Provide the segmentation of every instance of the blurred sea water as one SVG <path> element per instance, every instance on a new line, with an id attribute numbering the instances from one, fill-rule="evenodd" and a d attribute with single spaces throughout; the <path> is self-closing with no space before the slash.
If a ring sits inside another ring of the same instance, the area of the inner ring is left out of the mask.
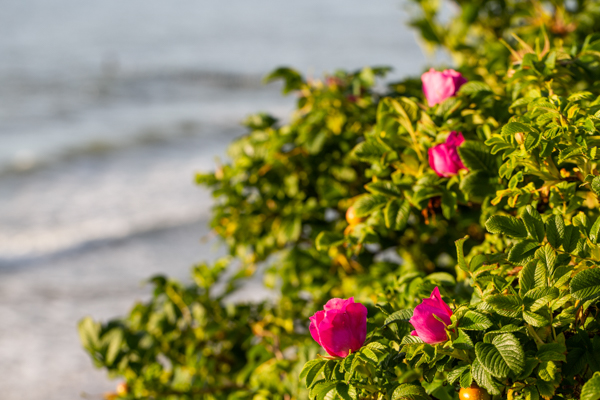
<path id="1" fill-rule="evenodd" d="M 76 321 L 88 313 L 101 320 L 125 313 L 135 300 L 147 297 L 147 290 L 138 283 L 157 272 L 185 279 L 192 263 L 215 258 L 222 250 L 214 250 L 214 240 L 203 243 L 211 204 L 210 193 L 192 184 L 195 172 L 213 169 L 215 158 L 225 159 L 225 145 L 245 132 L 238 124 L 247 114 L 265 110 L 285 120 L 294 103 L 294 97 L 281 97 L 279 84 L 262 85 L 261 78 L 277 66 L 286 65 L 312 77 L 341 68 L 353 70 L 369 65 L 388 65 L 395 68 L 389 79 L 419 74 L 428 61 L 415 41 L 415 34 L 405 26 L 407 5 L 402 1 L 316 0 L 289 3 L 279 0 L 101 0 L 5 0 L 0 18 L 0 277 L 0 389 L 3 399 L 55 399 L 98 398 L 102 392 L 114 388 L 101 371 L 96 371 L 78 343 Z"/>

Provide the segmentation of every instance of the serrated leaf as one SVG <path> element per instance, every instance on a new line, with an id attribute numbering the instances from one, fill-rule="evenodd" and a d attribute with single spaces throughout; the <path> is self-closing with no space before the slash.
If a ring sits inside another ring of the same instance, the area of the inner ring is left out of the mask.
<path id="1" fill-rule="evenodd" d="M 523 307 L 522 301 L 519 296 L 513 295 L 509 295 L 499 294 L 497 295 L 493 295 L 485 298 L 485 302 L 491 306 L 494 310 L 496 312 L 501 315 L 516 318 L 520 317 Z"/>
<path id="2" fill-rule="evenodd" d="M 514 335 L 510 333 L 504 333 L 493 338 L 492 343 L 482 343 L 480 342 L 475 345 L 475 351 L 477 359 L 488 373 L 500 379 L 506 378 L 511 371 L 517 375 L 522 372 L 525 365 L 525 357 L 521 345 Z"/>
<path id="3" fill-rule="evenodd" d="M 473 378 L 477 383 L 481 387 L 485 388 L 489 394 L 494 395 L 500 395 L 501 393 L 499 386 L 493 379 L 491 375 L 486 370 L 482 365 L 478 359 L 475 359 L 472 364 L 471 369 L 471 373 Z"/>
<path id="4" fill-rule="evenodd" d="M 519 122 L 510 122 L 502 127 L 502 134 L 504 135 L 508 135 L 512 136 L 516 133 L 527 133 L 532 131 L 532 130 L 529 126 Z"/>
<path id="5" fill-rule="evenodd" d="M 470 388 L 472 384 L 473 380 L 472 376 L 470 372 L 471 371 L 466 371 L 460 378 L 460 384 L 461 388 Z"/>
<path id="6" fill-rule="evenodd" d="M 430 400 L 430 398 L 423 387 L 419 385 L 407 383 L 403 383 L 398 386 L 394 391 L 391 398 L 393 400 Z"/>
<path id="7" fill-rule="evenodd" d="M 459 324 L 460 328 L 467 330 L 485 330 L 493 325 L 489 318 L 482 314 L 469 310 L 465 314 L 460 320 Z"/>
<path id="8" fill-rule="evenodd" d="M 533 241 L 528 240 L 524 240 L 515 244 L 510 250 L 508 256 L 508 261 L 515 263 L 525 263 L 529 261 L 534 258 L 535 254 L 539 248 L 539 244 Z"/>
<path id="9" fill-rule="evenodd" d="M 563 247 L 566 252 L 570 253 L 574 251 L 577 247 L 580 237 L 580 231 L 578 227 L 571 225 L 567 225 L 565 228 L 565 232 L 563 240 Z"/>
<path id="10" fill-rule="evenodd" d="M 469 335 L 462 329 L 458 328 L 459 333 L 458 337 L 452 342 L 452 344 L 455 348 L 465 350 L 471 350 L 475 347 L 474 346 L 473 342 Z"/>
<path id="11" fill-rule="evenodd" d="M 511 237 L 516 238 L 526 238 L 528 234 L 524 224 L 521 220 L 511 216 L 494 215 L 486 221 L 486 226 L 487 230 L 491 233 L 500 234 L 504 234 Z"/>
<path id="12" fill-rule="evenodd" d="M 600 373 L 596 372 L 584 385 L 581 391 L 580 400 L 600 400 Z"/>
<path id="13" fill-rule="evenodd" d="M 325 360 L 318 359 L 320 360 L 312 360 L 315 361 L 309 368 L 306 367 L 307 363 L 302 371 L 301 375 L 300 379 L 306 378 L 306 386 L 311 387 L 316 379 L 323 371 L 327 363 Z"/>
<path id="14" fill-rule="evenodd" d="M 557 249 L 561 246 L 564 239 L 565 231 L 565 226 L 562 217 L 554 215 L 547 219 L 545 226 L 546 228 L 546 233 L 548 241 L 553 248 Z"/>
<path id="15" fill-rule="evenodd" d="M 459 155 L 465 166 L 471 171 L 484 171 L 491 176 L 496 176 L 498 173 L 495 159 L 489 152 L 489 150 L 484 143 L 476 141 L 466 140 L 458 148 Z"/>
<path id="16" fill-rule="evenodd" d="M 595 222 L 592 226 L 590 230 L 589 237 L 592 242 L 592 243 L 597 244 L 598 242 L 600 231 L 600 218 L 597 218 Z"/>
<path id="17" fill-rule="evenodd" d="M 447 379 L 449 384 L 454 384 L 461 376 L 466 370 L 470 369 L 470 365 L 464 365 L 451 370 L 447 375 Z"/>
<path id="18" fill-rule="evenodd" d="M 409 321 L 413 314 L 413 310 L 411 309 L 406 309 L 404 310 L 400 310 L 393 313 L 389 316 L 386 319 L 384 323 L 383 327 L 387 326 L 392 323 L 394 323 L 400 321 L 405 321 L 405 322 Z"/>
<path id="19" fill-rule="evenodd" d="M 579 272 L 572 280 L 570 286 L 570 293 L 575 299 L 582 300 L 591 300 L 600 297 L 600 269 L 589 269 Z"/>
<path id="20" fill-rule="evenodd" d="M 600 196 L 600 176 L 596 176 L 592 181 L 591 186 L 594 193 L 598 196 Z"/>
<path id="21" fill-rule="evenodd" d="M 523 314 L 523 318 L 525 322 L 535 327 L 541 328 L 539 327 L 549 326 L 551 322 L 550 319 L 543 316 L 539 314 L 529 311 L 524 311 Z"/>
<path id="22" fill-rule="evenodd" d="M 355 388 L 351 385 L 346 384 L 346 383 L 341 382 L 337 384 L 335 388 L 337 393 L 340 397 L 341 399 L 346 400 L 352 400 L 357 398 L 357 393 Z"/>
<path id="23" fill-rule="evenodd" d="M 527 292 L 524 297 L 524 304 L 530 311 L 534 312 L 540 309 L 559 296 L 559 290 L 554 287 L 535 287 Z"/>
<path id="24" fill-rule="evenodd" d="M 411 209 L 410 203 L 405 199 L 391 199 L 387 204 L 384 211 L 384 218 L 386 226 L 390 229 L 397 230 L 402 230 L 405 228 L 409 218 Z"/>
<path id="25" fill-rule="evenodd" d="M 373 194 L 386 196 L 391 197 L 402 197 L 402 192 L 393 182 L 384 180 L 379 180 L 376 182 L 372 182 L 365 185 L 366 189 Z"/>
<path id="26" fill-rule="evenodd" d="M 540 215 L 532 206 L 528 205 L 525 209 L 521 216 L 524 223 L 527 231 L 532 239 L 540 243 L 544 240 L 545 234 L 544 224 Z"/>
<path id="27" fill-rule="evenodd" d="M 354 204 L 355 209 L 357 217 L 364 217 L 369 215 L 375 211 L 381 208 L 386 204 L 388 200 L 385 196 L 378 195 L 362 194 L 357 200 Z"/>
<path id="28" fill-rule="evenodd" d="M 557 343 L 548 343 L 540 346 L 535 357 L 541 361 L 549 361 L 566 362 L 566 357 L 564 353 L 567 351 L 566 347 Z"/>
<path id="29" fill-rule="evenodd" d="M 376 354 L 370 348 L 364 347 L 360 350 L 360 354 L 365 360 L 366 361 L 373 361 L 374 363 L 378 363 L 378 358 Z"/>

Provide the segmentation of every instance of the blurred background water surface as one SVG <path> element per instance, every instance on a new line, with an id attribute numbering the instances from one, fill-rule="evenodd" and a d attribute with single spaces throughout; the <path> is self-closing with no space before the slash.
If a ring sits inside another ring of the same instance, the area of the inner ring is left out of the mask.
<path id="1" fill-rule="evenodd" d="M 136 299 L 144 299 L 147 291 L 139 282 L 158 272 L 185 279 L 192 263 L 217 257 L 219 253 L 210 242 L 203 242 L 211 204 L 209 193 L 193 184 L 194 172 L 213 168 L 215 157 L 224 157 L 227 143 L 245 132 L 238 124 L 247 114 L 265 110 L 284 119 L 294 105 L 294 97 L 280 97 L 278 84 L 261 85 L 261 78 L 276 66 L 289 65 L 312 77 L 340 68 L 356 69 L 369 65 L 392 65 L 392 79 L 420 73 L 427 61 L 415 40 L 415 35 L 406 26 L 405 2 L 394 0 L 305 0 L 299 3 L 277 0 L 3 0 L 0 23 L 0 392 L 5 400 L 98 398 L 116 385 L 95 369 L 79 345 L 75 323 L 86 314 L 102 319 L 125 313 Z"/>

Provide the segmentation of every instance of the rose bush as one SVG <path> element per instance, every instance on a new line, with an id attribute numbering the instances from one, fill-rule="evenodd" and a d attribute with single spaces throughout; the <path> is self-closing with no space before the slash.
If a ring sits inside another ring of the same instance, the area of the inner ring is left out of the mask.
<path id="1" fill-rule="evenodd" d="M 458 0 L 455 14 L 439 19 L 438 1 L 418 1 L 412 23 L 431 47 L 441 46 L 454 56 L 458 72 L 426 72 L 422 78 L 391 83 L 385 92 L 373 90 L 376 78 L 385 76 L 386 68 L 368 68 L 350 73 L 339 72 L 322 80 L 307 80 L 291 69 L 279 68 L 269 79 L 283 79 L 285 91 L 298 93 L 298 110 L 286 125 L 263 113 L 246 121 L 249 133 L 230 146 L 231 161 L 211 173 L 199 174 L 198 182 L 211 188 L 216 198 L 212 226 L 229 248 L 230 255 L 212 266 L 200 265 L 193 269 L 194 284 L 185 287 L 163 277 L 154 277 L 155 293 L 151 301 L 136 305 L 128 317 L 101 324 L 87 318 L 80 323 L 81 340 L 96 364 L 127 380 L 126 398 L 219 399 L 460 399 L 468 393 L 483 399 L 600 399 L 600 274 L 599 154 L 600 93 L 600 7 L 595 1 L 482 1 L 477 3 Z M 230 304 L 226 297 L 257 271 L 264 271 L 265 284 L 281 293 L 276 301 L 253 304 Z M 225 283 L 225 293 L 214 292 L 215 282 Z"/>

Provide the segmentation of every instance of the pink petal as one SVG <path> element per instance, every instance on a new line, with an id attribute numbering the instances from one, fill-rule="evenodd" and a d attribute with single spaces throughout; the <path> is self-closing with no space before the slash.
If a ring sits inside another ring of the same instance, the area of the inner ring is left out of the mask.
<path id="1" fill-rule="evenodd" d="M 319 324 L 321 323 L 325 316 L 325 311 L 319 311 L 309 318 L 311 322 L 309 326 L 309 330 L 314 340 L 321 345 L 321 342 L 319 332 Z"/>
<path id="2" fill-rule="evenodd" d="M 430 299 L 435 301 L 437 305 L 437 307 L 446 311 L 448 316 L 450 316 L 453 314 L 452 311 L 448 305 L 442 300 L 441 295 L 439 291 L 439 288 L 436 286 L 432 292 L 430 298 Z"/>
<path id="3" fill-rule="evenodd" d="M 330 355 L 340 357 L 346 357 L 349 353 L 352 346 L 352 331 L 351 331 L 349 318 L 347 313 L 341 312 L 336 310 L 332 310 L 327 312 L 325 317 L 319 326 L 319 333 L 321 341 L 321 344 Z"/>
<path id="4" fill-rule="evenodd" d="M 324 309 L 325 311 L 336 310 L 345 310 L 348 305 L 353 304 L 354 304 L 354 299 L 355 298 L 351 297 L 348 299 L 332 298 L 325 304 Z"/>
<path id="5" fill-rule="evenodd" d="M 363 345 L 366 339 L 367 331 L 367 309 L 362 303 L 355 303 L 349 305 L 346 310 L 349 320 L 352 336 L 351 350 L 354 352 L 360 349 Z"/>
<path id="6" fill-rule="evenodd" d="M 444 328 L 451 323 L 450 317 L 445 312 L 445 310 L 435 308 L 425 304 L 421 304 L 415 308 L 413 315 L 409 322 L 413 325 L 419 337 L 425 342 L 431 344 L 442 342 L 447 340 L 447 335 Z M 436 319 L 434 315 L 438 316 L 443 322 Z"/>

